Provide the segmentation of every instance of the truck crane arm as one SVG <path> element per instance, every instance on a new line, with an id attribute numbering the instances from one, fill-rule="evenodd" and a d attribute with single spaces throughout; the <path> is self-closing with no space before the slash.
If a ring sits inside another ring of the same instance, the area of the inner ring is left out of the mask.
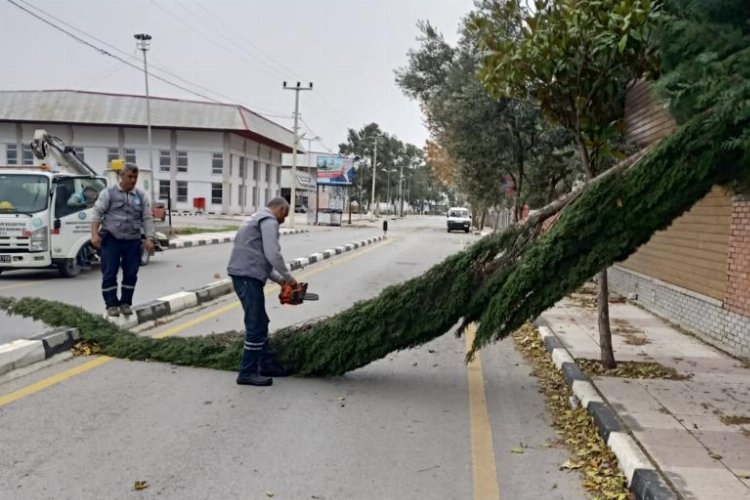
<path id="1" fill-rule="evenodd" d="M 67 145 L 59 138 L 46 132 L 46 130 L 39 129 L 34 132 L 34 137 L 31 143 L 31 149 L 35 157 L 41 160 L 45 160 L 51 155 L 56 161 L 56 163 L 74 171 L 77 175 L 98 176 L 97 172 L 78 156 L 73 148 Z"/>

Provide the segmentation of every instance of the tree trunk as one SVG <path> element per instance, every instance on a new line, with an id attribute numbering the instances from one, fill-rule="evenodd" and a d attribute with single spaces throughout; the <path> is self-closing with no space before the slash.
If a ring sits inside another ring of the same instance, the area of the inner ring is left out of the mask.
<path id="1" fill-rule="evenodd" d="M 609 318 L 608 293 L 608 285 L 607 270 L 606 267 L 599 273 L 598 296 L 598 324 L 600 341 L 601 361 L 604 368 L 611 369 L 616 368 L 616 363 L 613 351 L 612 342 L 612 337 Z"/>
<path id="2" fill-rule="evenodd" d="M 606 368 L 616 368 L 616 363 L 612 346 L 608 301 L 609 296 L 608 289 L 607 269 L 605 267 L 599 274 L 598 297 L 598 324 L 602 365 Z M 586 147 L 585 142 L 578 125 L 577 124 L 575 138 L 582 156 L 589 182 L 597 177 L 597 169 L 594 164 L 595 160 Z"/>

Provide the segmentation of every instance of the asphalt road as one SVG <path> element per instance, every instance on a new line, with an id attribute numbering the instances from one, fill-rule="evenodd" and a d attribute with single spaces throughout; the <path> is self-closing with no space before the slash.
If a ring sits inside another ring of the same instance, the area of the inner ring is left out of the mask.
<path id="1" fill-rule="evenodd" d="M 547 445 L 555 436 L 529 368 L 508 341 L 483 349 L 479 365 L 464 365 L 465 341 L 448 333 L 424 346 L 396 353 L 342 377 L 309 379 L 275 379 L 273 387 L 260 389 L 234 385 L 235 373 L 101 358 L 76 358 L 0 386 L 0 498 L 17 499 L 142 499 L 477 499 L 586 499 L 577 474 L 558 469 L 568 457 L 565 450 Z M 391 222 L 392 234 L 387 241 L 296 273 L 321 295 L 320 302 L 284 307 L 274 305 L 276 289 L 267 287 L 271 329 L 336 313 L 358 300 L 376 295 L 382 288 L 414 276 L 477 238 L 459 233 L 445 234 L 442 217 Z M 240 307 L 230 297 L 210 308 L 187 315 L 148 334 L 188 335 L 241 328 Z M 147 481 L 148 488 L 134 492 L 134 481 Z"/>
<path id="2" fill-rule="evenodd" d="M 143 303 L 169 294 L 200 287 L 218 279 L 227 277 L 226 267 L 233 244 L 224 244 L 169 250 L 155 254 L 148 265 L 141 269 L 133 303 Z M 0 295 L 20 297 L 30 296 L 73 303 L 93 312 L 104 312 L 104 305 L 101 296 L 101 274 L 97 266 L 73 278 L 62 278 L 53 270 L 29 270 L 7 271 L 0 275 Z M 329 248 L 382 234 L 374 227 L 311 227 L 310 232 L 281 236 L 282 252 L 287 261 Z M 9 317 L 0 311 L 0 344 L 28 336 L 29 328 L 37 332 L 39 326 L 21 318 Z"/>

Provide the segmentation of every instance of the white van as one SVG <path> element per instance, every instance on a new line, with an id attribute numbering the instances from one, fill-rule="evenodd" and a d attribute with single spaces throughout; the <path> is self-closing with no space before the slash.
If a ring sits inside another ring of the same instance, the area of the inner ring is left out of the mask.
<path id="1" fill-rule="evenodd" d="M 470 230 L 471 224 L 471 216 L 468 209 L 461 207 L 453 207 L 448 209 L 447 216 L 447 231 L 449 232 L 453 230 L 464 230 L 467 234 Z"/>

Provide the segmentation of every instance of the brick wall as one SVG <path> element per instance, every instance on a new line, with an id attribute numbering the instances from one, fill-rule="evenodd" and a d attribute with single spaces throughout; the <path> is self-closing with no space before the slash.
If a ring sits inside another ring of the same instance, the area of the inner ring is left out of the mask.
<path id="1" fill-rule="evenodd" d="M 658 101 L 651 92 L 649 82 L 642 80 L 634 84 L 627 94 L 625 108 L 625 122 L 627 139 L 641 147 L 649 145 L 670 134 L 675 129 L 676 124 L 665 108 L 664 103 Z"/>
<path id="2" fill-rule="evenodd" d="M 724 306 L 728 311 L 750 317 L 750 195 L 736 196 L 733 201 L 730 228 L 727 263 L 727 291 Z"/>
<path id="3" fill-rule="evenodd" d="M 621 265 L 626 268 L 719 300 L 724 300 L 727 292 L 727 257 L 731 229 L 730 224 L 733 208 L 732 196 L 727 194 L 725 189 L 717 186 L 687 212 L 673 221 L 667 229 L 654 234 L 648 242 Z"/>
<path id="4" fill-rule="evenodd" d="M 722 301 L 667 283 L 655 278 L 615 265 L 610 268 L 608 273 L 610 290 L 623 295 L 637 294 L 634 302 L 703 339 L 707 342 L 733 354 L 741 356 L 750 356 L 750 317 L 725 309 Z"/>
<path id="5" fill-rule="evenodd" d="M 678 325 L 720 348 L 741 356 L 750 356 L 750 195 L 732 197 L 720 188 L 716 188 L 666 230 L 657 233 L 626 261 L 611 267 L 609 272 L 610 290 L 623 295 L 636 294 L 635 302 L 658 315 Z M 643 148 L 670 134 L 675 126 L 665 109 L 650 92 L 648 83 L 642 81 L 634 85 L 627 96 L 625 116 L 628 139 Z"/>

